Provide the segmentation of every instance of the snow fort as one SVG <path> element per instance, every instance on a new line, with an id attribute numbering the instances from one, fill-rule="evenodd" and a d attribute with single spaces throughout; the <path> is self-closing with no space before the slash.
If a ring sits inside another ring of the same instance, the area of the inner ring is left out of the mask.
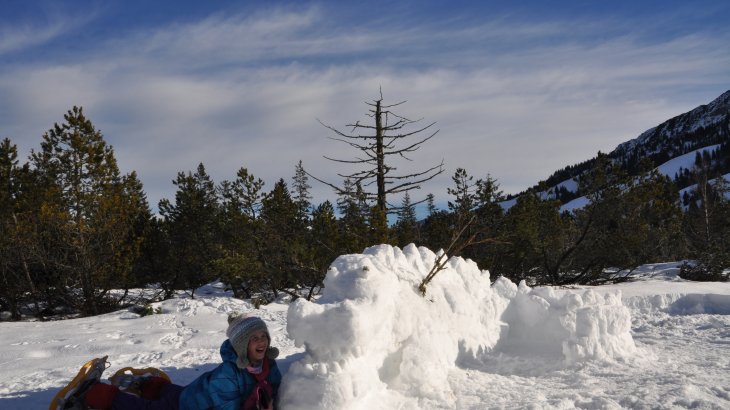
<path id="1" fill-rule="evenodd" d="M 453 393 L 448 380 L 448 372 L 463 363 L 482 360 L 490 354 L 547 355 L 568 366 L 589 360 L 614 360 L 630 357 L 636 350 L 630 331 L 631 318 L 618 293 L 603 296 L 591 291 L 556 291 L 550 288 L 530 288 L 523 283 L 517 285 L 502 278 L 491 284 L 488 270 L 480 270 L 474 262 L 454 256 L 428 286 L 425 297 L 416 289 L 439 256 L 426 248 L 409 245 L 402 250 L 385 244 L 365 249 L 363 254 L 344 255 L 335 260 L 327 273 L 322 297 L 315 303 L 300 299 L 291 304 L 288 311 L 287 329 L 297 346 L 306 348 L 302 359 L 291 364 L 282 384 L 281 405 L 285 408 L 310 409 L 345 409 L 398 408 L 439 407 L 439 403 L 453 402 Z"/>

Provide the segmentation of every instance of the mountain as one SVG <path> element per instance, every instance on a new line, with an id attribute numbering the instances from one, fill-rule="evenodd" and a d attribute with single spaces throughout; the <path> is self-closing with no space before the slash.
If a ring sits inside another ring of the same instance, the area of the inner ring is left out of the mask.
<path id="1" fill-rule="evenodd" d="M 629 161 L 632 157 L 647 158 L 653 159 L 655 164 L 660 164 L 670 159 L 696 149 L 726 141 L 730 135 L 730 90 L 729 90 L 707 105 L 700 106 L 688 112 L 675 117 L 657 126 L 646 131 L 637 138 L 620 144 L 609 156 Z"/>
<path id="2" fill-rule="evenodd" d="M 708 166 L 710 175 L 722 175 L 730 173 L 730 89 L 708 104 L 700 106 L 690 111 L 672 118 L 642 133 L 636 138 L 620 144 L 607 156 L 631 176 L 638 175 L 646 161 L 650 161 L 657 170 L 673 179 L 680 190 L 695 184 L 691 173 L 697 161 L 704 161 Z M 540 192 L 542 196 L 558 199 L 565 204 L 588 193 L 580 190 L 580 178 L 592 168 L 597 158 L 595 157 L 577 164 L 568 166 L 556 172 L 527 191 L 532 192 Z M 511 197 L 504 205 L 509 206 L 521 193 Z"/>

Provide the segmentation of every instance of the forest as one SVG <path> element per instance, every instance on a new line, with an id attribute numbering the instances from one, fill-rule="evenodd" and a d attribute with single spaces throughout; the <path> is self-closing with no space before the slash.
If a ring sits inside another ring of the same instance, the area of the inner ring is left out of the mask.
<path id="1" fill-rule="evenodd" d="M 425 181 L 445 171 L 442 164 L 426 165 L 423 171 L 408 175 L 393 175 L 393 162 L 424 144 L 437 133 L 397 115 L 379 100 L 369 104 L 374 123 L 354 125 L 373 134 L 372 140 L 353 140 L 354 135 L 326 125 L 340 141 L 354 147 L 353 159 L 330 159 L 362 165 L 364 171 L 341 175 L 341 185 L 323 181 L 333 176 L 312 176 L 301 162 L 293 165 L 293 175 L 268 186 L 244 165 L 229 180 L 213 181 L 202 162 L 195 170 L 179 171 L 174 179 L 175 196 L 157 204 L 159 213 L 153 213 L 137 173 L 121 174 L 112 148 L 80 107 L 73 107 L 41 137 L 40 147 L 22 162 L 11 139 L 0 140 L 0 309 L 10 320 L 94 315 L 133 305 L 143 306 L 185 290 L 194 297 L 196 288 L 217 279 L 227 284 L 235 296 L 265 304 L 285 294 L 310 299 L 319 294 L 329 265 L 339 255 L 359 252 L 371 245 L 385 243 L 402 247 L 410 243 L 473 259 L 481 269 L 489 270 L 493 280 L 500 276 L 534 285 L 600 284 L 626 280 L 629 272 L 645 263 L 682 260 L 682 277 L 694 280 L 729 280 L 724 270 L 730 266 L 730 205 L 727 200 L 728 186 L 715 165 L 726 155 L 699 155 L 693 168 L 672 179 L 658 173 L 648 158 L 631 164 L 631 176 L 626 165 L 599 153 L 579 179 L 579 192 L 588 194 L 588 205 L 570 212 L 561 212 L 561 200 L 544 197 L 537 188 L 521 194 L 512 207 L 505 209 L 498 180 L 487 174 L 481 177 L 457 166 L 446 196 L 447 209 L 437 209 L 434 193 L 415 200 L 410 193 Z M 330 185 L 337 194 L 336 203 L 316 201 L 309 192 L 316 180 Z M 697 184 L 694 194 L 680 198 L 676 179 Z M 145 287 L 157 291 L 144 299 L 132 290 Z M 427 215 L 417 219 L 416 204 L 426 202 Z M 729 150 L 725 141 L 719 152 Z"/>

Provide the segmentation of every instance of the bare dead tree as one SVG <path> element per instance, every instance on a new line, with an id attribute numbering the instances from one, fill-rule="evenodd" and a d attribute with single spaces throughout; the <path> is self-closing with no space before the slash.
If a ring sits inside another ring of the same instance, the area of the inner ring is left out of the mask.
<path id="1" fill-rule="evenodd" d="M 396 211 L 398 207 L 387 202 L 387 196 L 420 188 L 420 184 L 433 178 L 444 171 L 443 162 L 422 171 L 401 175 L 393 173 L 398 169 L 392 164 L 391 157 L 413 161 L 408 155 L 418 150 L 427 141 L 437 134 L 439 130 L 431 131 L 435 122 L 419 127 L 418 123 L 422 120 L 412 120 L 392 112 L 391 109 L 405 103 L 405 101 L 390 105 L 383 104 L 382 89 L 379 99 L 366 103 L 370 108 L 367 115 L 374 119 L 374 125 L 366 125 L 359 121 L 345 125 L 352 130 L 347 133 L 319 121 L 325 127 L 334 132 L 338 136 L 329 138 L 344 143 L 360 151 L 360 154 L 353 159 L 341 159 L 324 156 L 328 160 L 335 162 L 358 166 L 362 169 L 349 174 L 339 173 L 337 175 L 355 184 L 360 183 L 365 189 L 366 199 L 375 202 L 378 213 L 384 218 L 387 214 Z M 308 173 L 314 179 L 331 187 L 340 195 L 346 194 L 344 188 L 328 182 Z M 405 142 L 410 137 L 417 137 L 416 143 Z"/>

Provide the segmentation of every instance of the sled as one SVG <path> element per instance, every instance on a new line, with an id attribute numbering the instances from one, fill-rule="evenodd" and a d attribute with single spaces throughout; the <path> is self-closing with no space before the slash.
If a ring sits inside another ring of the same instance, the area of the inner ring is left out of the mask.
<path id="1" fill-rule="evenodd" d="M 90 386 L 99 381 L 103 372 L 108 367 L 107 356 L 103 356 L 105 357 L 92 359 L 83 365 L 72 381 L 58 392 L 53 398 L 49 406 L 49 410 L 81 410 L 87 408 L 83 402 L 83 396 Z"/>
<path id="2" fill-rule="evenodd" d="M 84 400 L 84 396 L 89 387 L 96 383 L 101 381 L 101 375 L 109 366 L 107 359 L 108 355 L 103 357 L 92 359 L 83 365 L 73 380 L 56 394 L 50 403 L 49 410 L 87 410 Z M 154 367 L 140 368 L 125 367 L 116 371 L 109 379 L 112 385 L 118 386 L 120 390 L 132 394 L 139 395 L 142 382 L 149 377 L 161 377 L 171 382 L 170 377 L 163 371 Z"/>

